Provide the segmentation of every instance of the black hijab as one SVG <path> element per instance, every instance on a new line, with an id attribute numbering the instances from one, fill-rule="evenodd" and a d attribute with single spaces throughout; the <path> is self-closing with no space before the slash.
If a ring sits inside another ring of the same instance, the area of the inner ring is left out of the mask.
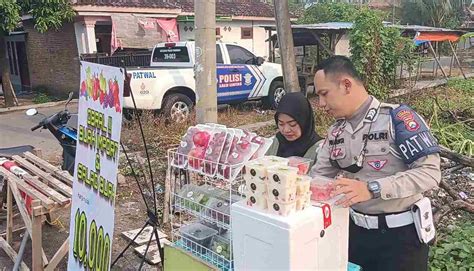
<path id="1" fill-rule="evenodd" d="M 292 92 L 294 93 L 289 93 L 282 97 L 275 114 L 275 120 L 278 128 L 278 117 L 280 113 L 286 114 L 293 118 L 299 125 L 301 129 L 301 137 L 294 141 L 289 141 L 279 132 L 275 135 L 279 142 L 279 146 L 277 152 L 277 156 L 282 157 L 298 156 L 303 157 L 306 153 L 308 149 L 321 139 L 321 138 L 315 131 L 314 117 L 311 105 L 307 98 L 300 92 Z"/>

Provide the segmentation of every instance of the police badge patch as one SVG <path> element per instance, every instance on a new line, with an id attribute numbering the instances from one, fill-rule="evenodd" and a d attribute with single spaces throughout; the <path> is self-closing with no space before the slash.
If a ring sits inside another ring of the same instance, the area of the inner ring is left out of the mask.
<path id="1" fill-rule="evenodd" d="M 373 168 L 378 171 L 380 170 L 384 167 L 388 160 L 376 160 L 372 161 L 368 161 L 367 163 Z"/>
<path id="2" fill-rule="evenodd" d="M 407 129 L 408 130 L 413 132 L 417 130 L 421 127 L 415 119 L 413 112 L 412 112 L 408 110 L 400 110 L 396 115 L 397 118 L 403 121 L 404 124 Z"/>
<path id="3" fill-rule="evenodd" d="M 395 132 L 395 142 L 401 154 L 402 158 L 406 164 L 410 164 L 422 157 L 439 152 L 439 147 L 437 141 L 419 115 L 406 105 L 400 105 L 398 108 L 391 110 L 391 116 Z"/>

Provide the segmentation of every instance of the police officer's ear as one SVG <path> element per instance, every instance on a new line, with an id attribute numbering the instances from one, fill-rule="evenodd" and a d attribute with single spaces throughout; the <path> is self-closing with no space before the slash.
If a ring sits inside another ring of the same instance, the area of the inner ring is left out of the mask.
<path id="1" fill-rule="evenodd" d="M 348 78 L 343 78 L 342 80 L 342 84 L 344 88 L 346 94 L 349 94 L 353 84 L 351 80 Z"/>

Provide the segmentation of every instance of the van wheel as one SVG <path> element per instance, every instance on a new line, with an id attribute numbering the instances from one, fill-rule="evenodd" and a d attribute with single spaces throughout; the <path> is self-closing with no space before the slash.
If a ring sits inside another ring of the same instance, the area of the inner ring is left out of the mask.
<path id="1" fill-rule="evenodd" d="M 166 96 L 163 104 L 162 112 L 165 118 L 174 122 L 183 122 L 187 120 L 190 116 L 193 105 L 192 100 L 187 96 L 183 94 L 179 93 L 174 93 Z"/>
<path id="2" fill-rule="evenodd" d="M 263 99 L 263 104 L 264 108 L 269 109 L 276 109 L 281 99 L 286 93 L 283 82 L 281 81 L 275 81 L 271 84 L 268 96 Z"/>

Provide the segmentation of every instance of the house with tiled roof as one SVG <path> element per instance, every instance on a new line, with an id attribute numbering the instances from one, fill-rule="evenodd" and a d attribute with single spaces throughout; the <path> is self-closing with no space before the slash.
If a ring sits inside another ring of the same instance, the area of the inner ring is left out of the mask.
<path id="1" fill-rule="evenodd" d="M 146 65 L 149 60 L 150 51 L 156 43 L 173 40 L 193 40 L 195 31 L 194 20 L 194 0 L 72 0 L 73 9 L 77 12 L 73 22 L 66 22 L 61 29 L 49 31 L 41 34 L 34 30 L 31 17 L 23 16 L 23 31 L 14 33 L 7 37 L 8 57 L 11 62 L 12 83 L 17 91 L 43 87 L 53 92 L 64 93 L 77 90 L 79 83 L 79 59 L 91 60 L 95 59 L 102 63 L 117 65 L 123 61 L 127 65 Z M 269 53 L 267 32 L 259 25 L 274 25 L 274 10 L 270 0 L 216 0 L 216 35 L 223 42 L 237 43 L 245 47 L 259 56 L 268 57 Z M 133 57 L 127 56 L 133 51 Z"/>

